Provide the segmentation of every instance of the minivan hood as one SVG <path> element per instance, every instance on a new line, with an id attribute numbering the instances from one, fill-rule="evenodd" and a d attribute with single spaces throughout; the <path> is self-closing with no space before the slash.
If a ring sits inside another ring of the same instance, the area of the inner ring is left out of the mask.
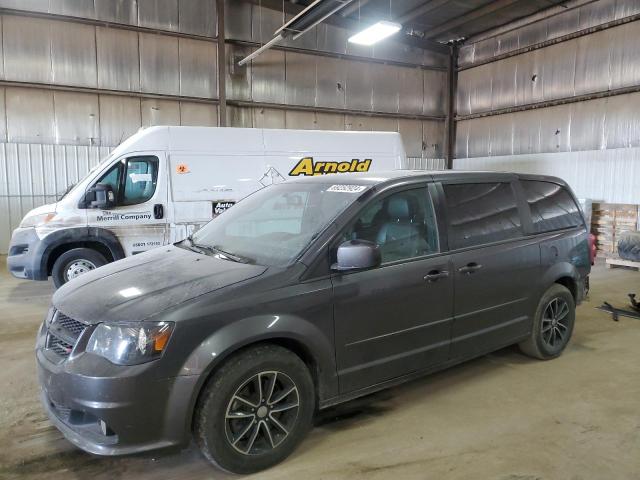
<path id="1" fill-rule="evenodd" d="M 260 275 L 266 271 L 266 267 L 239 263 L 201 254 L 173 246 L 156 248 L 147 252 L 112 263 L 90 272 L 65 284 L 54 294 L 52 302 L 55 307 L 68 316 L 91 324 L 106 321 L 140 321 L 164 310 L 196 297 Z"/>

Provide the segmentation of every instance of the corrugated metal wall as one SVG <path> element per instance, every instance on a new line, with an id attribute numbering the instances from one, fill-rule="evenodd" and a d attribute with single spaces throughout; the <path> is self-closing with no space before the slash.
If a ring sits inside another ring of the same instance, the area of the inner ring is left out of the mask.
<path id="1" fill-rule="evenodd" d="M 125 138 L 145 126 L 161 124 L 217 126 L 218 72 L 215 0 L 0 0 L 0 253 L 6 252 L 10 233 L 27 210 L 51 200 Z M 227 72 L 226 85 L 228 125 L 249 127 L 400 131 L 409 157 L 407 168 L 443 167 L 445 82 L 448 57 L 391 40 L 372 49 L 347 44 L 349 32 L 331 25 L 321 25 L 300 39 L 265 53 L 243 68 L 236 62 L 266 40 L 291 16 L 240 0 L 226 1 Z"/>
<path id="2" fill-rule="evenodd" d="M 640 203 L 640 189 L 625 189 L 626 181 L 638 170 L 640 138 L 640 59 L 637 41 L 640 36 L 640 2 L 633 0 L 602 0 L 571 2 L 552 16 L 539 15 L 534 22 L 521 21 L 517 28 L 502 27 L 499 33 L 462 47 L 460 51 L 457 99 L 455 168 L 512 170 L 562 175 L 583 196 L 601 200 Z"/>

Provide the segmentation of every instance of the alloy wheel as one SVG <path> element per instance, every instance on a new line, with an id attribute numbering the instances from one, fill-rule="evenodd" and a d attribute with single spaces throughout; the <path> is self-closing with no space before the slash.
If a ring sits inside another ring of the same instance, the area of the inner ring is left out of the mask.
<path id="1" fill-rule="evenodd" d="M 569 332 L 569 319 L 570 308 L 567 302 L 563 298 L 556 297 L 549 302 L 545 308 L 542 318 L 542 339 L 550 348 L 556 348 L 565 343 Z"/>
<path id="2" fill-rule="evenodd" d="M 289 435 L 295 426 L 300 405 L 300 398 L 297 386 L 289 376 L 281 372 L 273 371 L 263 371 L 246 380 L 235 392 L 228 403 L 225 415 L 225 428 L 226 438 L 234 449 L 245 455 L 260 455 L 272 450 L 282 443 Z"/>

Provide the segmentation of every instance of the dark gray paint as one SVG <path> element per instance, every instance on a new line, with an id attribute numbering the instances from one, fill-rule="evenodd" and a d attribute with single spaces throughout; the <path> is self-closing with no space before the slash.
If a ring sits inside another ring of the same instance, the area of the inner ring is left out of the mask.
<path id="1" fill-rule="evenodd" d="M 232 353 L 255 342 L 278 342 L 302 356 L 316 378 L 318 407 L 323 408 L 483 354 L 525 338 L 530 332 L 534 308 L 543 292 L 558 279 L 571 286 L 579 303 L 589 268 L 586 226 L 534 236 L 526 203 L 519 199 L 524 234 L 518 239 L 449 252 L 447 245 L 447 212 L 440 183 L 511 182 L 520 194 L 515 174 L 459 172 L 398 172 L 315 177 L 293 181 L 367 185 L 372 187 L 317 238 L 290 268 L 278 268 L 241 264 L 201 255 L 175 246 L 163 247 L 99 268 L 62 287 L 53 297 L 53 305 L 69 316 L 91 325 L 83 335 L 87 337 L 98 322 L 122 320 L 131 322 L 158 320 L 175 322 L 175 329 L 162 359 L 131 367 L 119 367 L 82 350 L 87 338 L 81 338 L 71 356 L 61 362 L 42 348 L 45 328 L 39 334 L 37 354 L 39 376 L 49 416 L 71 442 L 88 451 L 108 456 L 188 443 L 193 408 L 206 377 Z M 427 186 L 435 205 L 442 253 L 384 265 L 370 270 L 344 273 L 330 271 L 341 231 L 367 203 L 393 191 Z M 84 411 L 104 420 L 118 433 L 117 441 L 103 441 L 85 426 L 69 425 L 58 418 L 46 399 L 69 408 Z M 138 288 L 141 294 L 128 298 L 122 297 L 121 289 Z M 458 269 L 475 262 L 483 267 L 469 274 Z M 430 281 L 427 274 L 446 271 L 450 274 Z M 563 185 L 560 179 L 543 178 Z"/>

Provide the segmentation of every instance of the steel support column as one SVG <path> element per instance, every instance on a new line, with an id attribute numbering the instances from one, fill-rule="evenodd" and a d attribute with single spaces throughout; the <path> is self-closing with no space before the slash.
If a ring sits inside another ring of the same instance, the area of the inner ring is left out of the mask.
<path id="1" fill-rule="evenodd" d="M 457 85 L 457 72 L 458 46 L 456 43 L 450 44 L 450 53 L 447 74 L 447 107 L 446 114 L 445 137 L 444 153 L 447 169 L 452 169 L 455 150 L 456 121 L 455 116 L 455 101 Z"/>
<path id="2" fill-rule="evenodd" d="M 218 79 L 218 126 L 222 127 L 226 126 L 227 121 L 226 108 L 226 65 L 225 30 L 225 15 L 224 0 L 216 0 L 217 10 L 217 24 L 218 38 L 217 45 L 218 73 L 217 71 Z"/>

